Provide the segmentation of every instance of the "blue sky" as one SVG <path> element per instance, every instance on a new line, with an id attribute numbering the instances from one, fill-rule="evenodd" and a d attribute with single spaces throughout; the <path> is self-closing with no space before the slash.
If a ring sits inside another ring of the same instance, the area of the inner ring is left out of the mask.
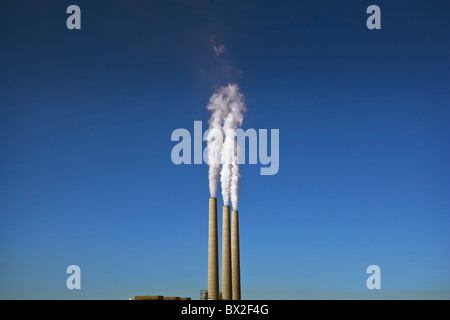
<path id="1" fill-rule="evenodd" d="M 280 171 L 274 176 L 260 176 L 260 165 L 241 165 L 240 208 L 242 298 L 247 299 L 450 298 L 449 196 L 450 192 L 449 29 L 447 1 L 346 1 L 344 5 L 335 1 L 195 1 L 75 1 L 3 1 L 0 6 L 1 53 L 0 66 L 0 299 L 125 299 L 138 295 L 155 294 L 199 298 L 199 290 L 207 288 L 207 252 L 208 182 L 206 165 L 174 165 L 169 157 L 176 142 L 169 141 L 172 131 L 180 127 L 193 131 L 194 120 L 208 121 L 207 101 L 217 86 L 237 82 L 248 104 L 243 129 L 280 129 Z M 380 265 L 382 290 L 372 292 L 366 288 L 366 267 L 373 264 Z M 82 30 L 66 29 L 66 8 L 73 3 L 81 6 Z M 65 269 L 72 264 L 80 265 L 82 290 L 67 290 Z M 367 30 L 365 9 L 373 3 L 381 7 L 381 30 Z M 223 62 L 215 59 L 210 46 L 211 38 L 227 47 Z M 224 60 L 230 69 L 223 72 Z"/>

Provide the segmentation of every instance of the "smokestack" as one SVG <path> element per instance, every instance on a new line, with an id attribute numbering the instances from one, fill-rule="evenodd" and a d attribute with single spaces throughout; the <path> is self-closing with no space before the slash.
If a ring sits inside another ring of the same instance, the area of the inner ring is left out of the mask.
<path id="1" fill-rule="evenodd" d="M 219 300 L 219 291 L 218 268 L 218 243 L 217 220 L 217 198 L 209 198 L 209 223 L 208 246 L 208 300 Z"/>
<path id="2" fill-rule="evenodd" d="M 232 300 L 241 300 L 240 275 L 240 260 L 239 237 L 239 212 L 233 209 L 231 217 L 231 252 L 232 274 Z"/>
<path id="3" fill-rule="evenodd" d="M 223 213 L 222 246 L 222 300 L 232 300 L 232 286 L 231 263 L 231 244 L 230 221 L 230 206 L 225 205 L 223 208 Z"/>

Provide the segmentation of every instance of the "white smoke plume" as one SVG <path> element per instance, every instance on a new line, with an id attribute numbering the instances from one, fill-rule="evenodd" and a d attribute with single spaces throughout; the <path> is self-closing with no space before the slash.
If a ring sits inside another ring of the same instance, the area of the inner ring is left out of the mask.
<path id="1" fill-rule="evenodd" d="M 209 122 L 209 132 L 207 136 L 208 160 L 209 170 L 208 174 L 210 194 L 211 197 L 216 197 L 217 187 L 221 161 L 221 154 L 223 142 L 223 128 L 222 130 L 223 119 L 229 111 L 227 106 L 224 102 L 224 97 L 220 90 L 210 97 L 207 109 L 213 112 L 212 113 Z"/>
<path id="2" fill-rule="evenodd" d="M 220 177 L 222 193 L 224 205 L 228 205 L 231 197 L 233 208 L 237 210 L 239 171 L 238 158 L 239 154 L 235 137 L 235 131 L 237 127 L 242 125 L 243 119 L 243 112 L 246 110 L 243 96 L 239 91 L 239 87 L 235 84 L 230 84 L 220 88 L 211 96 L 207 109 L 212 111 L 211 117 L 209 121 L 209 133 L 207 137 L 209 173 L 209 185 L 211 198 L 216 196 L 218 180 L 220 170 Z M 219 168 L 222 163 L 222 169 Z"/>
<path id="3" fill-rule="evenodd" d="M 209 41 L 209 44 L 215 55 L 217 57 L 225 53 L 226 49 L 225 45 L 223 44 L 217 44 L 215 40 L 214 36 L 212 36 Z"/>
<path id="4" fill-rule="evenodd" d="M 220 177 L 222 193 L 224 205 L 228 205 L 230 198 L 237 199 L 237 193 L 238 189 L 234 187 L 232 196 L 232 181 L 234 181 L 234 186 L 239 180 L 239 167 L 236 166 L 237 162 L 236 145 L 236 131 L 237 127 L 242 125 L 243 119 L 243 113 L 245 110 L 245 105 L 242 93 L 240 93 L 237 85 L 233 84 L 226 87 L 227 93 L 227 103 L 230 110 L 225 118 L 223 125 L 223 130 L 225 137 L 222 149 L 222 168 L 220 173 L 221 177 Z"/>
<path id="5" fill-rule="evenodd" d="M 233 210 L 238 210 L 238 203 L 239 195 L 238 197 L 239 183 L 240 176 L 239 169 L 239 159 L 240 151 L 239 146 L 236 141 L 235 146 L 235 152 L 234 152 L 232 160 L 231 179 L 230 194 Z"/>

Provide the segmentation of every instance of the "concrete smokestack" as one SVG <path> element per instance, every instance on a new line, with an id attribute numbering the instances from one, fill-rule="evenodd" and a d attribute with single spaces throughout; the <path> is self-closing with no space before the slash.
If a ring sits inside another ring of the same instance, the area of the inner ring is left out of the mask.
<path id="1" fill-rule="evenodd" d="M 223 206 L 223 214 L 222 237 L 222 300 L 232 300 L 232 286 L 231 263 L 231 244 L 230 221 L 230 206 Z"/>
<path id="2" fill-rule="evenodd" d="M 208 246 L 208 300 L 219 300 L 219 291 L 218 268 L 218 242 L 217 219 L 217 198 L 209 198 L 209 223 Z"/>
<path id="3" fill-rule="evenodd" d="M 240 275 L 240 260 L 239 237 L 239 212 L 233 209 L 231 217 L 231 252 L 232 274 L 232 300 L 241 300 Z"/>

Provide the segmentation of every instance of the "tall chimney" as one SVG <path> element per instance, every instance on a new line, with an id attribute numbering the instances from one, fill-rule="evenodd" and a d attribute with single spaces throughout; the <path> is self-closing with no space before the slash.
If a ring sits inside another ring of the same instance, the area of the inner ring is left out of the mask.
<path id="1" fill-rule="evenodd" d="M 219 300 L 219 291 L 218 268 L 218 243 L 217 220 L 217 198 L 209 198 L 209 223 L 208 246 L 208 300 Z"/>
<path id="2" fill-rule="evenodd" d="M 239 212 L 233 209 L 231 219 L 231 252 L 232 274 L 232 300 L 241 300 L 240 275 L 240 267 L 239 232 Z"/>
<path id="3" fill-rule="evenodd" d="M 231 252 L 230 215 L 230 206 L 223 206 L 223 214 L 222 237 L 222 300 L 232 300 L 232 286 L 231 263 Z"/>

